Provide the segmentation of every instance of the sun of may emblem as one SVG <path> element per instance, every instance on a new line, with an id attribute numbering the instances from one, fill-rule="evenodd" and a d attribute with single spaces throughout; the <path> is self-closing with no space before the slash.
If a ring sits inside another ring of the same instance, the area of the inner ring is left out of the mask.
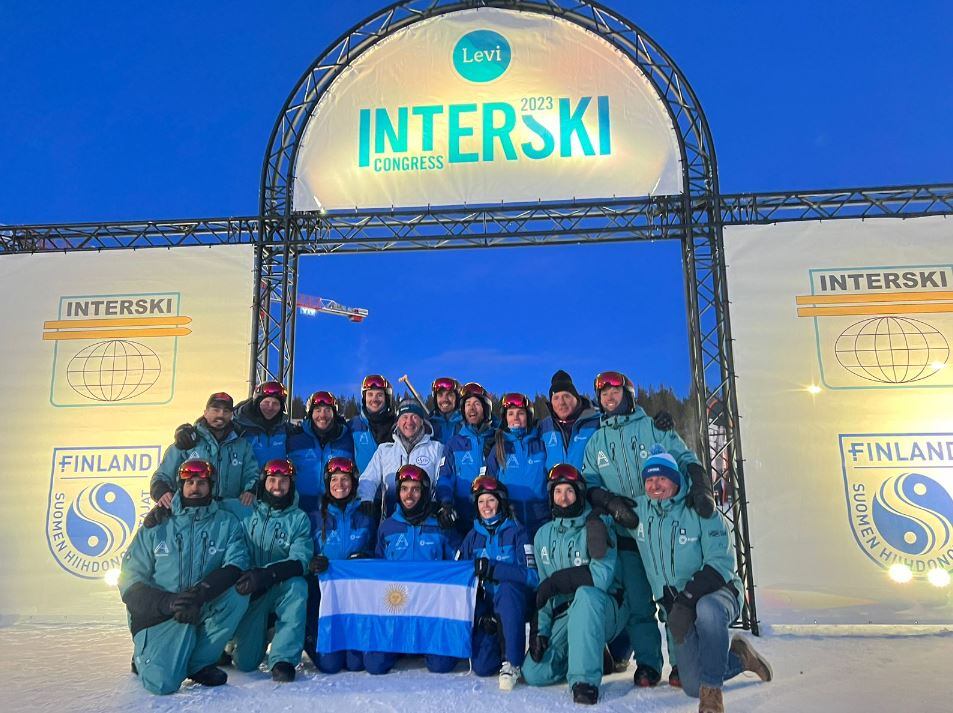
<path id="1" fill-rule="evenodd" d="M 385 605 L 390 612 L 395 613 L 400 613 L 406 606 L 408 599 L 408 591 L 405 586 L 398 584 L 394 584 L 387 588 L 385 595 Z"/>

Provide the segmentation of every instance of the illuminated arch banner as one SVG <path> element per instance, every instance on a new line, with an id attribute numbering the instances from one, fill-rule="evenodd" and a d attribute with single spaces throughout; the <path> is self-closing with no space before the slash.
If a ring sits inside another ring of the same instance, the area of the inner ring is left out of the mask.
<path id="1" fill-rule="evenodd" d="M 132 252 L 12 255 L 0 259 L 0 393 L 4 393 L 4 425 L 0 432 L 0 469 L 6 485 L 0 503 L 0 556 L 5 574 L 0 581 L 0 618 L 99 620 L 123 617 L 115 586 L 108 584 L 144 515 L 151 507 L 149 481 L 177 425 L 200 416 L 209 393 L 226 389 L 238 400 L 248 393 L 254 257 L 252 245 L 215 248 L 194 247 Z"/>
<path id="2" fill-rule="evenodd" d="M 767 623 L 947 624 L 953 616 L 953 587 L 939 587 L 953 567 L 953 219 L 924 217 L 913 219 L 843 220 L 725 228 L 725 245 L 739 405 L 745 439 L 745 472 L 751 540 L 756 544 L 754 566 L 759 585 L 758 614 Z"/>
<path id="3" fill-rule="evenodd" d="M 667 110 L 650 81 L 629 58 L 600 37 L 571 22 L 552 16 L 490 8 L 478 8 L 432 17 L 390 34 L 353 60 L 323 93 L 304 131 L 295 163 L 293 203 L 294 211 L 412 206 L 477 204 L 678 194 L 682 192 L 681 161 L 677 134 Z"/>

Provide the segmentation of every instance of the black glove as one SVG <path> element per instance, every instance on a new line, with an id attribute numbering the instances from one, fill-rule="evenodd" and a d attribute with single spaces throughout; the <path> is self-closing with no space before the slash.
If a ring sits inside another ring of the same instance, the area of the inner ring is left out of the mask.
<path id="1" fill-rule="evenodd" d="M 326 572 L 329 567 L 329 559 L 321 553 L 313 556 L 309 563 L 309 571 L 315 574 L 320 574 Z"/>
<path id="2" fill-rule="evenodd" d="M 235 588 L 238 593 L 244 595 L 251 595 L 265 590 L 274 583 L 274 578 L 271 572 L 266 569 L 260 568 L 255 568 L 250 570 L 243 572 L 235 584 Z"/>
<path id="3" fill-rule="evenodd" d="M 480 579 L 485 581 L 492 579 L 493 565 L 488 558 L 483 557 L 474 560 L 474 574 Z"/>
<path id="4" fill-rule="evenodd" d="M 539 663 L 541 662 L 549 644 L 549 638 L 546 636 L 533 634 L 530 638 L 529 643 L 529 652 L 530 656 L 534 662 Z"/>
<path id="5" fill-rule="evenodd" d="M 688 633 L 696 617 L 696 612 L 694 606 L 685 599 L 683 595 L 678 595 L 675 599 L 670 612 L 667 617 L 667 625 L 671 633 L 676 644 L 683 644 Z"/>
<path id="6" fill-rule="evenodd" d="M 201 621 L 200 617 L 201 609 L 204 603 L 204 599 L 197 589 L 193 588 L 184 591 L 176 596 L 172 604 L 173 617 L 180 623 L 198 625 Z"/>
<path id="7" fill-rule="evenodd" d="M 537 590 L 536 599 L 536 609 L 541 609 L 555 594 L 573 594 L 579 586 L 593 586 L 591 571 L 587 565 L 580 565 L 556 571 L 552 575 L 541 582 Z"/>
<path id="8" fill-rule="evenodd" d="M 146 515 L 143 520 L 143 527 L 148 528 L 155 527 L 170 518 L 171 510 L 156 504 Z"/>
<path id="9" fill-rule="evenodd" d="M 366 500 L 362 500 L 357 510 L 363 515 L 373 520 L 376 516 L 376 505 L 374 501 Z"/>
<path id="10" fill-rule="evenodd" d="M 715 502 L 713 494 L 711 480 L 703 467 L 692 462 L 686 467 L 691 483 L 688 501 L 701 518 L 711 517 L 715 509 Z"/>
<path id="11" fill-rule="evenodd" d="M 588 493 L 588 499 L 594 508 L 601 509 L 608 513 L 619 524 L 626 528 L 633 529 L 638 526 L 639 520 L 634 511 L 635 503 L 629 498 L 611 493 L 603 488 L 591 488 Z"/>
<path id="12" fill-rule="evenodd" d="M 439 526 L 443 529 L 449 529 L 453 528 L 457 520 L 457 513 L 451 504 L 442 504 L 438 509 L 436 515 Z"/>
<path id="13" fill-rule="evenodd" d="M 671 611 L 678 592 L 674 587 L 666 585 L 663 589 L 663 597 L 657 602 L 662 608 L 666 614 L 666 618 Z"/>
<path id="14" fill-rule="evenodd" d="M 653 418 L 654 426 L 661 431 L 669 431 L 673 430 L 675 425 L 673 415 L 663 409 L 657 412 Z"/>
<path id="15" fill-rule="evenodd" d="M 185 451 L 194 448 L 197 442 L 197 436 L 195 426 L 189 423 L 184 423 L 176 428 L 174 436 L 174 445 L 179 449 Z"/>
<path id="16" fill-rule="evenodd" d="M 599 515 L 600 510 L 593 510 L 586 522 L 585 527 L 587 535 L 588 552 L 591 557 L 597 559 L 601 559 L 605 557 L 608 551 L 609 542 L 607 529 L 605 524 Z"/>
<path id="17" fill-rule="evenodd" d="M 493 636 L 497 634 L 499 629 L 499 624 L 497 618 L 492 615 L 485 615 L 478 618 L 477 625 L 482 631 L 488 635 Z"/>

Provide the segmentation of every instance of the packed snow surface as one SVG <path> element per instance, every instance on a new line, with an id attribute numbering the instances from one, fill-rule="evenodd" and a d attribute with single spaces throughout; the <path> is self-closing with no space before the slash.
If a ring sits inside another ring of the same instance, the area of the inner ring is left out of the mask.
<path id="1" fill-rule="evenodd" d="M 513 692 L 500 692 L 496 678 L 479 679 L 461 664 L 454 674 L 440 675 L 427 673 L 420 658 L 405 659 L 393 674 L 374 678 L 364 673 L 320 674 L 309 663 L 301 666 L 295 683 L 276 685 L 265 671 L 246 675 L 228 667 L 229 684 L 212 690 L 188 682 L 175 694 L 159 698 L 144 691 L 130 671 L 131 640 L 127 630 L 114 625 L 54 625 L 20 624 L 0 629 L 0 711 L 201 711 L 237 713 L 322 710 L 341 712 L 413 711 L 417 713 L 504 713 L 578 711 L 565 685 L 539 689 L 520 683 Z M 752 641 L 773 665 L 776 680 L 766 685 L 749 673 L 727 683 L 724 698 L 728 712 L 909 711 L 920 713 L 950 713 L 953 709 L 953 689 L 948 678 L 953 651 L 953 626 L 946 630 L 907 627 L 817 628 L 777 629 Z M 605 678 L 597 711 L 696 712 L 697 702 L 664 684 L 653 690 L 633 690 L 630 671 Z"/>

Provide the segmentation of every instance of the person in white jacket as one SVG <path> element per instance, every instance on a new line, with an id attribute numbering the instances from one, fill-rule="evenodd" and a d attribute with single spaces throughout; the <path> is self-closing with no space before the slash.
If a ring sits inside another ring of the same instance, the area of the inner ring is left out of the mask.
<path id="1" fill-rule="evenodd" d="M 395 484 L 396 471 L 404 464 L 413 464 L 425 470 L 431 479 L 431 483 L 436 482 L 437 471 L 443 454 L 443 444 L 432 439 L 432 430 L 425 409 L 414 399 L 404 399 L 398 404 L 393 442 L 380 444 L 366 467 L 360 474 L 358 490 L 362 511 L 369 515 L 377 511 L 382 504 L 380 518 L 390 517 L 396 507 L 397 499 Z"/>

